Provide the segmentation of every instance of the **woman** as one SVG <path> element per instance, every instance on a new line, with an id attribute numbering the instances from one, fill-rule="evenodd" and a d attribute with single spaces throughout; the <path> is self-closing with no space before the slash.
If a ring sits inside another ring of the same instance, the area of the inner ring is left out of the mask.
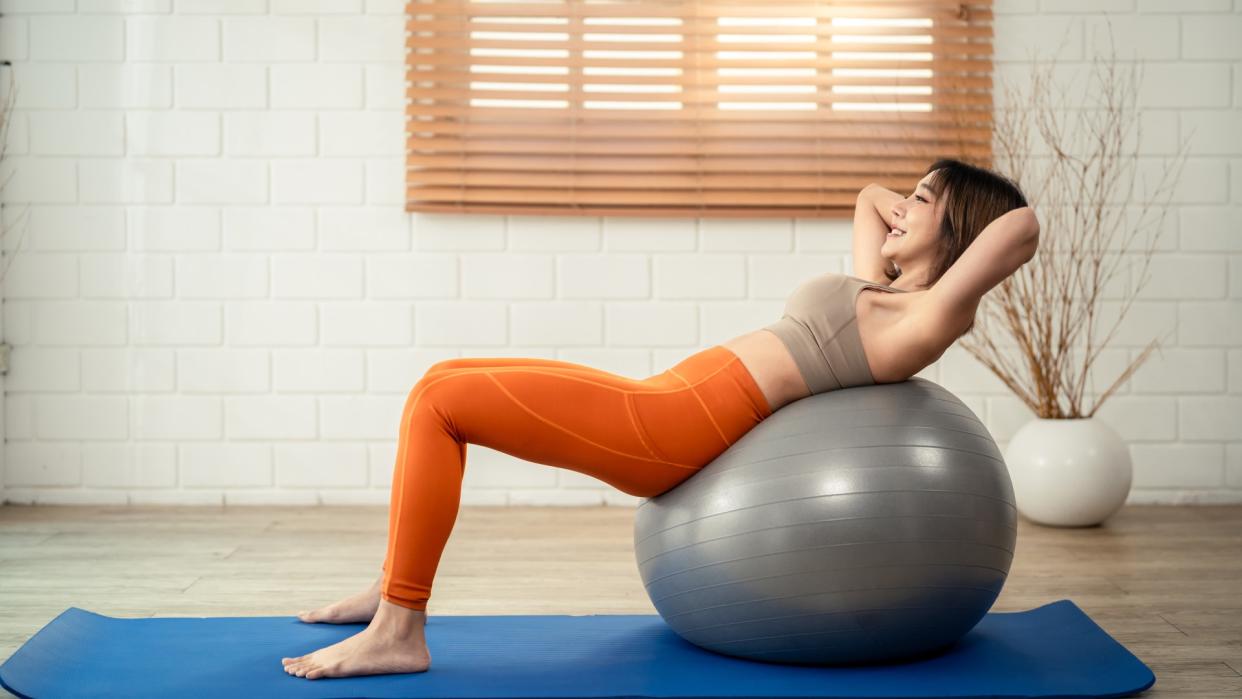
<path id="1" fill-rule="evenodd" d="M 849 386 L 903 381 L 930 364 L 971 327 L 980 297 L 1035 255 L 1039 226 L 1019 188 L 998 174 L 954 160 L 940 160 L 931 166 L 914 191 L 905 197 L 873 184 L 859 193 L 854 221 L 854 276 L 831 273 L 816 277 L 794 290 L 781 321 L 693 355 L 661 374 L 639 381 L 566 361 L 485 357 L 436 363 L 411 390 L 402 417 L 392 489 L 387 556 L 381 577 L 366 591 L 298 617 L 306 623 L 371 623 L 361 633 L 305 656 L 281 659 L 288 674 L 309 678 L 426 671 L 431 663 L 423 632 L 432 579 L 456 518 L 468 443 L 479 444 L 535 462 L 580 471 L 638 497 L 653 497 L 674 487 L 707 464 L 774 411 L 807 395 Z"/>

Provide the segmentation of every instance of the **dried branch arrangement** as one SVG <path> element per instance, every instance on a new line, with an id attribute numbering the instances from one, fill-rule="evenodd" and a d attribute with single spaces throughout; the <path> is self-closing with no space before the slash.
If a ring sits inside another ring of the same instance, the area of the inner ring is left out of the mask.
<path id="1" fill-rule="evenodd" d="M 1029 95 L 1006 85 L 1006 109 L 997 110 L 994 138 L 997 145 L 997 169 L 1020 185 L 1041 223 L 1040 247 L 1035 257 L 990 292 L 981 302 L 974 329 L 958 340 L 963 348 L 987 367 L 1041 419 L 1089 418 L 1134 372 L 1160 343 L 1154 338 L 1089 408 L 1082 405 L 1092 364 L 1112 338 L 1136 296 L 1148 280 L 1148 268 L 1163 227 L 1168 202 L 1184 161 L 1185 145 L 1164 166 L 1161 179 L 1152 195 L 1140 194 L 1135 220 L 1124 223 L 1125 206 L 1132 198 L 1140 125 L 1131 151 L 1122 153 L 1129 130 L 1139 122 L 1134 107 L 1138 80 L 1134 64 L 1123 74 L 1114 51 L 1108 59 L 1094 58 L 1088 88 L 1072 110 L 1066 107 L 1066 89 L 1052 80 L 1056 61 L 1033 61 Z M 1102 340 L 1096 336 L 1104 290 L 1120 269 L 1135 269 L 1117 317 Z M 1136 255 L 1130 249 L 1151 225 L 1141 225 L 1155 200 L 1162 203 L 1145 247 Z M 1032 168 L 1032 132 L 1040 137 L 1050 153 L 1048 160 Z M 1000 335 L 1009 337 L 1021 356 L 1012 360 L 993 340 Z M 1097 105 L 1080 104 L 1091 97 L 1099 101 Z M 1068 115 L 1074 117 L 1068 130 L 1063 122 Z M 1080 147 L 1070 140 L 1086 141 Z"/>

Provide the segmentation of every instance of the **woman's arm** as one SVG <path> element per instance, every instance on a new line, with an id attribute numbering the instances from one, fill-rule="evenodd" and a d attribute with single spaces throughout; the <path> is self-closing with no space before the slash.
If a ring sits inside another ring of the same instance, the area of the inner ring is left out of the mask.
<path id="1" fill-rule="evenodd" d="M 863 188 L 856 199 L 853 232 L 853 268 L 855 276 L 880 283 L 888 283 L 888 279 L 884 272 L 888 265 L 879 252 L 891 228 L 891 211 L 893 203 L 902 199 L 900 195 L 873 183 Z"/>
<path id="2" fill-rule="evenodd" d="M 873 207 L 875 212 L 883 221 L 886 227 L 886 235 L 892 224 L 891 217 L 892 207 L 895 203 L 905 198 L 901 195 L 877 184 L 873 183 L 863 189 L 862 194 Z"/>
<path id="3" fill-rule="evenodd" d="M 947 339 L 955 339 L 964 329 L 961 324 L 963 318 L 974 318 L 974 312 L 984 295 L 1034 257 L 1039 244 L 1040 225 L 1031 207 L 1022 207 L 1009 211 L 990 222 L 945 273 L 927 290 L 920 313 L 916 318 L 921 335 L 933 343 L 943 341 L 946 328 L 956 333 Z"/>

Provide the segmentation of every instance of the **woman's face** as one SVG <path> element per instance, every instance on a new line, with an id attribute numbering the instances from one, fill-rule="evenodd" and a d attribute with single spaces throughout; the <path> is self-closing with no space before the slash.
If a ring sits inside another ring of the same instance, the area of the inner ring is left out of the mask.
<path id="1" fill-rule="evenodd" d="M 924 177 L 909 196 L 893 205 L 891 211 L 892 225 L 897 231 L 890 230 L 881 249 L 882 256 L 895 262 L 898 268 L 905 270 L 930 263 L 935 257 L 939 248 L 938 239 L 943 213 L 943 203 L 931 191 L 927 185 L 934 176 L 934 171 Z"/>

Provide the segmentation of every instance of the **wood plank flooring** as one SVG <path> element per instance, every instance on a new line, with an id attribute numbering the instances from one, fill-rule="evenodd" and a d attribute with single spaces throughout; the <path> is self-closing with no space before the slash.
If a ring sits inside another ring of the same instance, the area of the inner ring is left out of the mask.
<path id="1" fill-rule="evenodd" d="M 287 615 L 338 599 L 368 586 L 379 574 L 386 541 L 386 507 L 80 507 L 0 506 L 0 663 L 60 612 L 72 605 L 105 615 L 125 617 Z M 1050 529 L 1020 519 L 1017 551 L 1007 584 L 992 611 L 1018 611 L 1069 598 L 1157 673 L 1157 684 L 1142 697 L 1212 699 L 1242 696 L 1242 506 L 1165 507 L 1129 505 L 1100 528 Z M 437 573 L 428 614 L 656 614 L 638 576 L 632 545 L 633 508 L 463 507 Z"/>

